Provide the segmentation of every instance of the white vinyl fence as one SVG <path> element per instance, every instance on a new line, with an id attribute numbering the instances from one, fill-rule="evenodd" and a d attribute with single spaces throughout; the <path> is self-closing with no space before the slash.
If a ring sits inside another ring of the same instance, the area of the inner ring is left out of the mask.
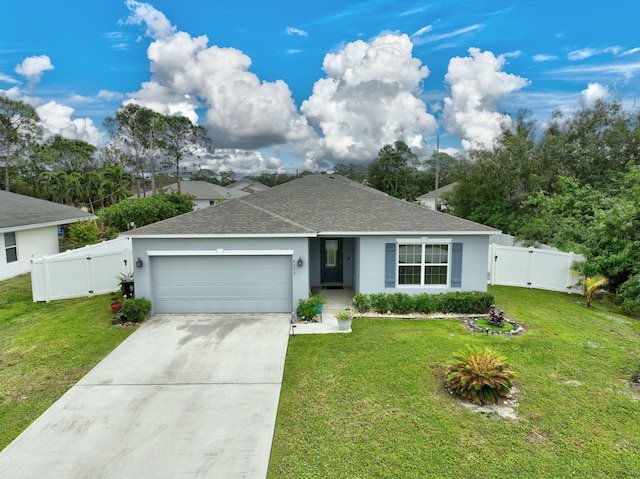
<path id="1" fill-rule="evenodd" d="M 489 284 L 496 285 L 515 286 L 565 292 L 580 292 L 575 286 L 577 279 L 571 272 L 571 267 L 575 261 L 583 261 L 584 257 L 578 254 L 561 252 L 550 249 L 527 248 L 489 244 Z"/>
<path id="2" fill-rule="evenodd" d="M 131 274 L 133 270 L 131 244 L 129 239 L 119 238 L 114 240 L 32 260 L 31 265 L 31 272 L 33 301 L 47 301 L 104 294 L 117 290 L 120 286 L 119 277 L 123 274 Z"/>

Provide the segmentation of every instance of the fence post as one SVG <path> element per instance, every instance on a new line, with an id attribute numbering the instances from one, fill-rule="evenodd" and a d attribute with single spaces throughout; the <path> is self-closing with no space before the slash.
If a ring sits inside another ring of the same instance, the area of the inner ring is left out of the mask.
<path id="1" fill-rule="evenodd" d="M 490 265 L 489 269 L 490 277 L 490 284 L 495 286 L 496 268 L 497 255 L 496 252 L 497 246 L 495 243 L 491 243 L 489 251 L 489 259 Z"/>
<path id="2" fill-rule="evenodd" d="M 531 266 L 533 258 L 533 253 L 534 255 L 533 247 L 532 249 L 531 247 L 527 249 L 526 254 L 527 259 L 526 260 L 526 285 L 525 285 L 528 289 L 532 289 L 532 270 Z"/>
<path id="3" fill-rule="evenodd" d="M 568 263 L 567 274 L 568 294 L 572 294 L 573 292 L 573 286 L 571 278 L 572 274 L 571 271 L 571 267 L 575 260 L 574 257 L 575 256 L 573 252 L 569 252 L 568 257 L 567 255 Z"/>
<path id="4" fill-rule="evenodd" d="M 45 302 L 50 302 L 50 286 L 49 288 L 50 282 L 48 260 L 48 256 L 44 256 L 43 259 L 42 263 L 43 267 L 44 285 L 45 295 Z"/>

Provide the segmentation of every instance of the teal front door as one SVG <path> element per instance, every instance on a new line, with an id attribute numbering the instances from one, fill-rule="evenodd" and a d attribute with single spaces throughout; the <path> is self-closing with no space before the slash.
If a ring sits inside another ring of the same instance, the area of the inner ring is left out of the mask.
<path id="1" fill-rule="evenodd" d="M 342 284 L 343 280 L 342 240 L 343 239 L 321 239 L 321 258 L 322 262 L 321 269 L 321 284 Z"/>

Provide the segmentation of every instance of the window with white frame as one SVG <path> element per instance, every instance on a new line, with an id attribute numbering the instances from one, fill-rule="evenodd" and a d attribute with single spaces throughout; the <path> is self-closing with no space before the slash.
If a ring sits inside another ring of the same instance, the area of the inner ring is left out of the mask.
<path id="1" fill-rule="evenodd" d="M 16 237 L 15 232 L 4 233 L 4 242 L 5 246 L 6 262 L 9 263 L 16 262 L 18 258 L 17 257 L 17 248 Z"/>
<path id="2" fill-rule="evenodd" d="M 431 242 L 420 242 L 422 243 L 398 244 L 398 285 L 439 286 L 446 286 L 448 281 L 450 258 L 450 244 L 446 242 L 439 243 Z"/>

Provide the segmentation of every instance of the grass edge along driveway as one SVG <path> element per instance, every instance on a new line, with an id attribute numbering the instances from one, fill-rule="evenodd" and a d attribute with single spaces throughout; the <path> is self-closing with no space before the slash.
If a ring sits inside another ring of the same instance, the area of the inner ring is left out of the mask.
<path id="1" fill-rule="evenodd" d="M 605 478 L 640 477 L 640 392 L 629 380 L 640 367 L 640 320 L 626 317 L 602 305 L 586 309 L 582 296 L 519 288 L 490 287 L 499 309 L 505 309 L 510 317 L 522 323 L 528 332 L 521 337 L 507 338 L 468 333 L 457 320 L 419 320 L 355 319 L 352 335 L 298 335 L 290 339 L 268 478 L 297 478 L 527 478 L 574 477 Z M 505 356 L 517 375 L 518 420 L 512 421 L 472 412 L 450 397 L 442 388 L 443 368 L 453 352 L 469 344 L 487 345 Z"/>
<path id="2" fill-rule="evenodd" d="M 111 326 L 110 295 L 55 301 L 48 303 L 34 303 L 32 299 L 30 275 L 26 274 L 8 280 L 0 281 L 0 451 L 4 448 L 83 376 L 127 337 L 132 333 L 134 329 Z"/>

